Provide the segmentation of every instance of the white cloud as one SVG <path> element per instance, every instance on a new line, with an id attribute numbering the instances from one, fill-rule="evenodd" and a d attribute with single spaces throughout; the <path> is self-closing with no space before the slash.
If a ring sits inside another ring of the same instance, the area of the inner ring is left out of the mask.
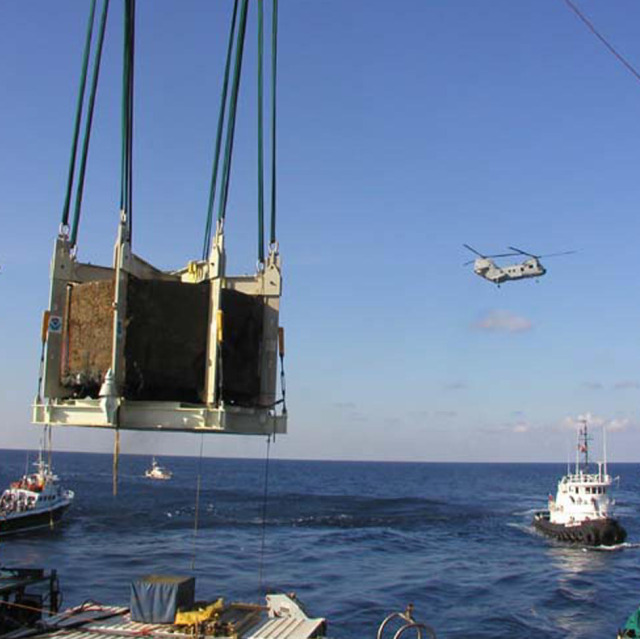
<path id="1" fill-rule="evenodd" d="M 585 382 L 581 385 L 585 388 L 589 390 L 601 390 L 605 387 L 604 386 L 601 382 Z"/>
<path id="2" fill-rule="evenodd" d="M 504 310 L 492 310 L 474 324 L 475 328 L 483 331 L 517 333 L 526 332 L 532 330 L 533 324 L 529 319 Z"/>
<path id="3" fill-rule="evenodd" d="M 595 427 L 601 427 L 607 422 L 606 418 L 599 416 L 593 414 L 589 412 L 577 416 L 577 422 L 586 422 L 588 426 Z"/>
<path id="4" fill-rule="evenodd" d="M 576 417 L 565 417 L 562 423 L 563 427 L 571 429 L 575 429 L 585 421 L 586 421 L 589 428 L 606 428 L 607 431 L 617 432 L 625 430 L 632 425 L 630 418 L 618 418 L 608 419 L 588 412 Z"/>
<path id="5" fill-rule="evenodd" d="M 485 434 L 492 435 L 510 433 L 516 434 L 518 435 L 530 432 L 534 430 L 534 426 L 525 420 L 519 420 L 515 421 L 510 421 L 497 425 L 484 427 L 479 430 Z"/>
<path id="6" fill-rule="evenodd" d="M 607 423 L 606 427 L 608 431 L 617 432 L 625 430 L 629 427 L 631 423 L 628 418 L 616 418 Z"/>
<path id="7" fill-rule="evenodd" d="M 525 422 L 518 422 L 513 426 L 512 431 L 514 433 L 520 434 L 528 432 L 530 428 L 529 424 Z"/>

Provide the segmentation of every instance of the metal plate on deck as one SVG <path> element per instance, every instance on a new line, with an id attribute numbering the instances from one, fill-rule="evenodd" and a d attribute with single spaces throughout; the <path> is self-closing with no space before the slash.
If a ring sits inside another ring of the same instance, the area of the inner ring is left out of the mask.
<path id="1" fill-rule="evenodd" d="M 212 626 L 202 625 L 198 627 L 198 632 L 194 635 L 195 627 L 164 624 L 133 622 L 126 608 L 92 605 L 86 608 L 81 607 L 73 609 L 50 619 L 43 626 L 40 632 L 27 631 L 31 637 L 75 639 L 92 639 L 144 637 L 162 639 L 193 639 L 194 636 L 242 639 L 307 639 L 323 636 L 327 620 L 320 618 L 308 618 L 287 595 L 279 595 L 280 598 L 289 600 L 295 610 L 288 613 L 276 612 L 270 605 L 264 606 L 242 603 L 232 603 L 226 606 Z"/>

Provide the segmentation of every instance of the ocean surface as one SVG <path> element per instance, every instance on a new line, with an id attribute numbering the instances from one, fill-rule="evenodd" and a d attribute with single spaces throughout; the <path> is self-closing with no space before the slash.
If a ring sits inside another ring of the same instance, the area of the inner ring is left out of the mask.
<path id="1" fill-rule="evenodd" d="M 618 550 L 588 550 L 566 546 L 536 534 L 529 523 L 535 509 L 543 508 L 565 466 L 558 464 L 448 464 L 321 462 L 270 460 L 266 523 L 263 527 L 265 460 L 203 459 L 198 532 L 194 541 L 194 518 L 198 459 L 162 457 L 159 461 L 175 472 L 170 482 L 155 482 L 142 477 L 151 457 L 123 455 L 120 459 L 119 495 L 113 498 L 110 455 L 54 453 L 54 469 L 77 497 L 60 530 L 5 538 L 0 541 L 0 561 L 3 565 L 57 568 L 66 606 L 91 599 L 104 603 L 128 603 L 130 580 L 148 573 L 195 574 L 197 597 L 256 601 L 260 591 L 260 568 L 262 559 L 263 588 L 296 593 L 311 615 L 328 617 L 330 636 L 340 638 L 373 637 L 384 615 L 414 603 L 416 617 L 435 627 L 439 638 L 611 638 L 640 603 L 640 465 L 610 464 L 610 471 L 620 476 L 617 514 L 629 533 L 628 543 Z M 24 473 L 26 452 L 0 450 L 0 484 L 4 486 Z"/>

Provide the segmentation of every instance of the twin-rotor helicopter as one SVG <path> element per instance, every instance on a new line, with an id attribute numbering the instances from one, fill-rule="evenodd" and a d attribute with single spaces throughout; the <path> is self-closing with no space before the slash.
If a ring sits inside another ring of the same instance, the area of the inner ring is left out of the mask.
<path id="1" fill-rule="evenodd" d="M 543 255 L 536 255 L 511 246 L 507 247 L 513 252 L 493 255 L 484 255 L 467 244 L 462 245 L 479 257 L 464 264 L 474 264 L 474 272 L 481 277 L 499 286 L 504 282 L 530 278 L 538 278 L 544 275 L 547 271 L 540 261 L 541 258 L 551 257 L 575 253 L 575 251 L 568 251 Z M 513 257 L 511 256 L 523 256 L 527 258 L 520 262 L 504 266 L 499 266 L 494 262 L 493 258 Z"/>

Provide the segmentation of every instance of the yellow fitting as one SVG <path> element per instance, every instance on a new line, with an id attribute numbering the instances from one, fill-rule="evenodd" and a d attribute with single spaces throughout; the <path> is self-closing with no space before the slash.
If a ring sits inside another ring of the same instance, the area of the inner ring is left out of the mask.
<path id="1" fill-rule="evenodd" d="M 217 310 L 217 341 L 220 345 L 223 341 L 223 330 L 224 312 L 221 310 Z"/>

